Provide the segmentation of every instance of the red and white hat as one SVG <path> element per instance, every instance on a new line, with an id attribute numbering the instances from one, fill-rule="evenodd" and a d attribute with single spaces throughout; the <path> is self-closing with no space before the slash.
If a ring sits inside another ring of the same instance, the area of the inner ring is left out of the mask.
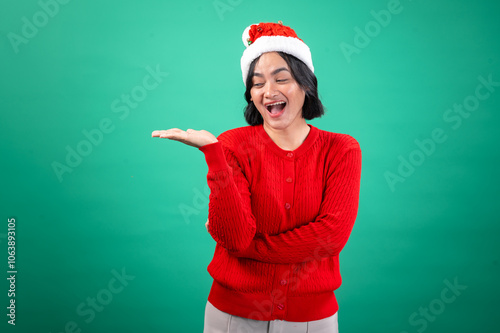
<path id="1" fill-rule="evenodd" d="M 241 67 L 244 84 L 246 85 L 246 81 L 250 64 L 255 59 L 267 52 L 280 51 L 294 56 L 306 64 L 313 73 L 314 71 L 310 49 L 297 35 L 294 30 L 287 26 L 284 26 L 280 20 L 279 23 L 261 23 L 248 26 L 244 31 L 242 37 L 243 42 L 246 48 L 241 59 Z"/>

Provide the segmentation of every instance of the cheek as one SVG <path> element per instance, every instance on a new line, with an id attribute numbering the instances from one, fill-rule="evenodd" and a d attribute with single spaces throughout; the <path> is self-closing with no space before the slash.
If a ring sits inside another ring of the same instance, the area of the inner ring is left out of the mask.
<path id="1" fill-rule="evenodd" d="M 261 114 L 267 111 L 267 110 L 262 104 L 261 106 L 262 100 L 262 94 L 257 90 L 251 89 L 250 92 L 250 96 L 252 100 L 251 103 L 253 102 L 253 103 L 256 108 Z"/>
<path id="2" fill-rule="evenodd" d="M 297 86 L 293 86 L 295 87 L 291 87 L 287 92 L 288 96 L 290 96 L 293 100 L 294 101 L 298 103 L 303 103 L 303 102 L 305 98 L 305 91 L 304 91 Z"/>
<path id="3" fill-rule="evenodd" d="M 258 95 L 254 89 L 251 89 L 250 92 L 250 97 L 251 97 L 253 101 L 256 101 L 258 97 Z"/>

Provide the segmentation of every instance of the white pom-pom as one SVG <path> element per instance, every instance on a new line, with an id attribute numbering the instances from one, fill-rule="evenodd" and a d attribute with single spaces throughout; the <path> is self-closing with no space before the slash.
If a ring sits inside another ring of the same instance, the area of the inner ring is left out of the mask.
<path id="1" fill-rule="evenodd" d="M 245 47 L 249 47 L 248 40 L 250 38 L 249 33 L 251 26 L 256 24 L 252 24 L 245 29 L 242 35 L 242 40 Z"/>

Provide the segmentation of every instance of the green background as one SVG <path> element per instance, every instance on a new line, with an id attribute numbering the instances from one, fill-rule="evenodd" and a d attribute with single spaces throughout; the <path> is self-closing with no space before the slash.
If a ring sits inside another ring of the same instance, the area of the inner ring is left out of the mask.
<path id="1" fill-rule="evenodd" d="M 498 163 L 500 87 L 479 90 L 485 97 L 460 124 L 444 120 L 453 104 L 473 103 L 479 76 L 500 82 L 499 1 L 401 0 L 398 13 L 382 26 L 373 23 L 375 13 L 388 9 L 388 1 L 251 1 L 247 0 L 135 1 L 70 1 L 55 8 L 53 0 L 42 0 L 53 15 L 42 14 L 43 6 L 37 1 L 3 1 L 0 13 L 1 49 L 0 110 L 1 183 L 0 266 L 7 277 L 7 218 L 16 217 L 16 327 L 7 324 L 7 280 L 0 283 L 1 332 L 202 332 L 205 305 L 212 280 L 206 270 L 216 245 L 203 226 L 208 216 L 206 175 L 207 167 L 202 152 L 178 142 L 151 138 L 151 131 L 173 127 L 203 129 L 217 135 L 228 129 L 247 125 L 243 119 L 244 91 L 239 62 L 244 47 L 240 35 L 248 24 L 281 20 L 292 27 L 311 48 L 321 97 L 327 111 L 324 117 L 308 122 L 324 130 L 353 135 L 359 142 L 364 153 L 359 213 L 351 238 L 340 256 L 343 283 L 338 291 L 340 332 L 498 332 L 499 292 L 499 190 Z M 414 140 L 428 143 L 434 129 L 442 129 L 446 138 L 424 156 Z M 79 149 L 86 154 L 58 177 L 53 163 L 66 164 L 68 149 Z M 386 174 L 397 175 L 402 158 L 419 164 L 391 186 Z M 467 287 L 449 304 L 442 303 L 441 295 L 453 281 Z M 147 91 L 141 87 L 150 67 L 164 72 L 155 88 Z M 122 269 L 131 278 L 119 292 L 110 293 L 109 284 Z M 90 317 L 88 301 L 98 295 L 106 304 Z M 340 45 L 357 46 L 359 50 L 347 57 Z M 431 306 L 435 315 L 426 319 L 418 311 Z M 138 98 L 128 106 L 120 98 L 133 93 Z M 369 41 L 355 36 L 368 28 Z M 94 144 L 89 144 L 84 131 L 94 133 Z M 95 134 L 103 121 L 109 133 Z M 24 26 L 35 21 L 39 26 L 35 32 Z"/>

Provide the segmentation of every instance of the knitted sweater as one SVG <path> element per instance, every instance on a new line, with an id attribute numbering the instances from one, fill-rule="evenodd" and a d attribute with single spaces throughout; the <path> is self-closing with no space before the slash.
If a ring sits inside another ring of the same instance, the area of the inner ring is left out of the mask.
<path id="1" fill-rule="evenodd" d="M 361 172 L 361 152 L 358 142 L 349 135 L 323 131 L 309 124 L 310 131 L 304 142 L 294 151 L 283 150 L 268 136 L 262 125 L 241 127 L 229 130 L 219 135 L 218 141 L 198 148 L 204 153 L 208 168 L 207 180 L 211 192 L 209 198 L 209 232 L 216 242 L 215 252 L 207 270 L 214 280 L 207 300 L 221 311 L 237 316 L 258 320 L 283 320 L 301 322 L 323 319 L 336 313 L 339 308 L 333 291 L 342 284 L 339 269 L 339 253 L 347 242 L 357 215 Z"/>

